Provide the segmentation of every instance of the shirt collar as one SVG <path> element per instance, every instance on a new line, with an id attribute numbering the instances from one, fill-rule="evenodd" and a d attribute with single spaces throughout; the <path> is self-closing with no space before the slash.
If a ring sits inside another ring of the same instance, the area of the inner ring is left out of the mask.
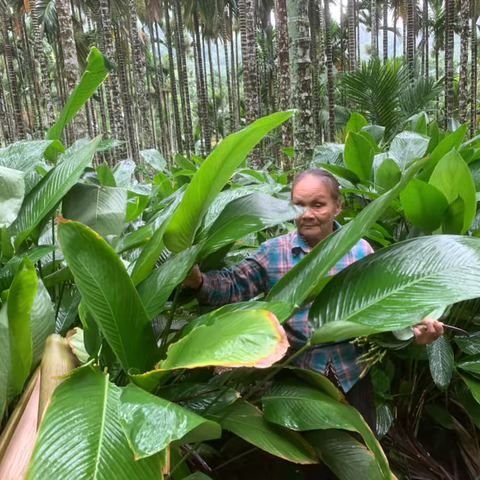
<path id="1" fill-rule="evenodd" d="M 306 253 L 311 252 L 312 248 L 298 232 L 298 230 L 295 230 L 292 234 L 292 246 L 291 248 L 293 252 L 296 249 L 300 249 Z M 334 222 L 333 231 L 335 231 L 340 228 L 341 228 L 341 226 L 335 219 Z"/>

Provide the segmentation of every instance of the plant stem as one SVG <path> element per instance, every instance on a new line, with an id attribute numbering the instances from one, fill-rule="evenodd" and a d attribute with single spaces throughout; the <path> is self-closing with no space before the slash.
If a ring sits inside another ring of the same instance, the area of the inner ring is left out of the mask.
<path id="1" fill-rule="evenodd" d="M 178 286 L 175 293 L 170 313 L 169 314 L 166 325 L 162 333 L 160 350 L 160 354 L 159 358 L 162 360 L 165 355 L 167 350 L 168 336 L 173 320 L 176 310 L 181 289 L 181 286 Z"/>

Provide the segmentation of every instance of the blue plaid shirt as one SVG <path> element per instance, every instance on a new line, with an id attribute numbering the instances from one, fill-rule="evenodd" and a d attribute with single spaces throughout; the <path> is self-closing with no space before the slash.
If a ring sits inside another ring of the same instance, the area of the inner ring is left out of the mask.
<path id="1" fill-rule="evenodd" d="M 263 293 L 267 294 L 280 278 L 311 251 L 311 247 L 299 236 L 297 230 L 288 234 L 268 240 L 251 256 L 231 267 L 202 274 L 203 284 L 198 294 L 199 303 L 217 306 L 249 300 Z M 299 367 L 313 370 L 322 374 L 332 373 L 337 379 L 344 392 L 350 390 L 360 377 L 363 367 L 357 363 L 358 354 L 356 346 L 348 342 L 314 346 L 295 359 L 294 364 Z M 283 324 L 289 339 L 290 345 L 295 349 L 301 348 L 311 336 L 311 329 L 308 323 L 308 314 L 311 304 L 298 311 L 293 317 Z M 327 274 L 333 275 L 374 251 L 372 247 L 362 238 Z"/>

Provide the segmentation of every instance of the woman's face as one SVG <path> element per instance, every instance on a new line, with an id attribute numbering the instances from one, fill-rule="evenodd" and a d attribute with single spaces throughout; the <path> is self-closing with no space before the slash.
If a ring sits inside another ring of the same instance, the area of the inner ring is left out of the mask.
<path id="1" fill-rule="evenodd" d="M 305 207 L 305 212 L 301 216 L 297 217 L 296 222 L 299 233 L 304 237 L 311 246 L 314 246 L 333 232 L 333 223 L 335 216 L 341 211 L 341 203 L 339 199 L 332 198 L 332 194 L 327 182 L 323 181 L 317 177 L 312 175 L 308 175 L 300 180 L 295 186 L 292 192 L 292 202 L 296 205 Z"/>

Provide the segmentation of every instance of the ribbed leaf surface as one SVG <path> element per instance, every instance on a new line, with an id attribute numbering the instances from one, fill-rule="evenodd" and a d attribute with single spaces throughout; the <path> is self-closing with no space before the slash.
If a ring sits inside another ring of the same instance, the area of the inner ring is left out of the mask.
<path id="1" fill-rule="evenodd" d="M 45 176 L 26 197 L 16 220 L 10 227 L 11 233 L 17 235 L 15 242 L 19 246 L 31 231 L 62 199 L 67 192 L 75 185 L 86 167 L 91 163 L 97 147 L 100 141 L 100 136 L 65 157 L 62 163 L 48 172 Z"/>
<path id="2" fill-rule="evenodd" d="M 15 220 L 23 202 L 25 191 L 25 183 L 24 181 L 25 173 L 20 171 L 0 166 L 0 227 L 9 227 L 14 220 Z"/>
<path id="3" fill-rule="evenodd" d="M 370 451 L 363 445 L 346 432 L 338 430 L 318 430 L 320 431 L 309 432 L 304 435 L 307 440 L 313 445 L 317 453 L 325 464 L 331 469 L 340 480 L 382 480 L 385 478 L 379 469 L 374 457 Z"/>
<path id="4" fill-rule="evenodd" d="M 454 353 L 449 341 L 445 336 L 441 336 L 434 342 L 426 347 L 431 375 L 435 383 L 440 389 L 445 390 L 449 384 L 452 376 L 454 365 Z"/>
<path id="5" fill-rule="evenodd" d="M 20 141 L 12 144 L 4 148 L 0 149 L 0 165 L 9 168 L 26 172 L 32 171 L 36 164 L 42 161 L 44 153 L 48 147 L 54 143 L 50 140 L 36 140 L 34 141 Z M 56 145 L 59 142 L 55 142 Z"/>
<path id="6" fill-rule="evenodd" d="M 108 381 L 108 377 L 89 366 L 85 366 L 74 371 L 54 392 L 41 424 L 28 469 L 26 480 L 63 480 L 67 479 L 104 480 L 158 480 L 162 478 L 160 456 L 136 461 L 119 422 L 118 412 L 121 389 Z"/>
<path id="7" fill-rule="evenodd" d="M 251 149 L 270 131 L 281 124 L 292 115 L 293 111 L 279 112 L 257 120 L 244 129 L 228 136 L 221 142 L 202 164 L 190 183 L 179 206 L 166 230 L 164 240 L 168 249 L 174 252 L 179 252 L 191 246 L 197 231 L 207 210 L 214 200 Z"/>
<path id="8" fill-rule="evenodd" d="M 304 464 L 310 464 L 318 462 L 311 446 L 296 433 L 281 428 L 265 420 L 260 410 L 248 403 L 241 401 L 236 401 L 231 405 L 220 411 L 215 413 L 209 413 L 207 416 L 213 420 L 217 421 L 223 428 L 232 432 L 239 437 L 267 452 L 284 459 L 295 463 Z"/>
<path id="9" fill-rule="evenodd" d="M 66 261 L 75 279 L 76 286 L 81 294 L 83 302 L 98 324 L 104 336 L 126 371 L 132 368 L 137 368 L 142 372 L 151 367 L 156 359 L 157 349 L 151 326 L 139 296 L 121 260 L 112 248 L 94 231 L 77 222 L 61 220 L 58 226 L 58 238 Z"/>
<path id="10" fill-rule="evenodd" d="M 336 400 L 315 388 L 305 384 L 296 378 L 289 378 L 279 382 L 275 382 L 270 390 L 264 395 L 262 399 L 265 418 L 269 421 L 297 431 L 336 429 L 355 431 L 361 434 L 367 446 L 374 454 L 378 465 L 385 479 L 392 478 L 386 457 L 380 445 L 374 435 L 357 410 Z"/>
<path id="11" fill-rule="evenodd" d="M 183 443 L 194 443 L 198 441 L 217 439 L 221 437 L 221 427 L 216 423 L 208 420 L 174 403 L 146 392 L 132 384 L 123 389 L 120 399 L 119 416 L 122 427 L 135 455 L 136 459 L 148 457 L 163 450 L 173 441 L 179 440 Z"/>
<path id="12" fill-rule="evenodd" d="M 310 317 L 317 328 L 312 337 L 314 343 L 386 331 L 397 330 L 416 323 L 435 310 L 456 302 L 478 297 L 480 293 L 480 239 L 471 237 L 437 235 L 419 238 L 387 247 L 363 259 L 348 267 L 333 278 L 316 299 L 310 311 Z"/>

